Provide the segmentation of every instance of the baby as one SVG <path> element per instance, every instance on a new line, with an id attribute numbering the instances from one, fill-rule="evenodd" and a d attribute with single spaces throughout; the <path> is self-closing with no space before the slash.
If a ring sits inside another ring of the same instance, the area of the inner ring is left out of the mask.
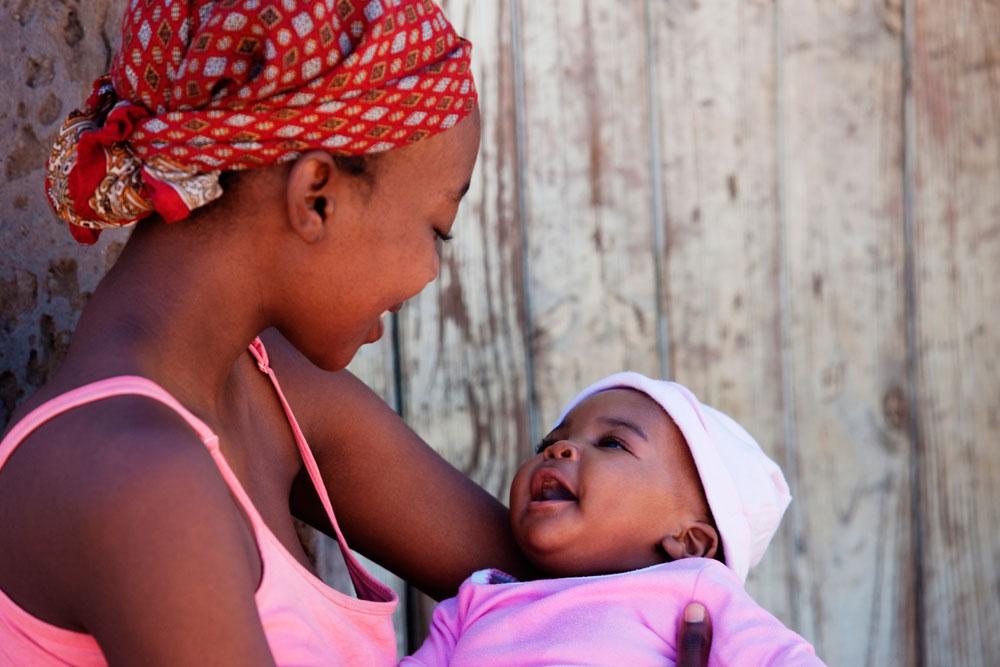
<path id="1" fill-rule="evenodd" d="M 812 646 L 752 601 L 742 587 L 749 568 L 759 562 L 791 498 L 780 468 L 766 457 L 752 437 L 729 417 L 701 403 L 683 386 L 629 372 L 615 374 L 588 387 L 567 406 L 554 429 L 539 444 L 537 454 L 520 467 L 509 490 L 512 529 L 523 552 L 549 578 L 522 582 L 494 569 L 475 572 L 461 587 L 457 596 L 437 605 L 427 641 L 403 665 L 674 665 L 677 656 L 676 633 L 683 607 L 693 599 L 706 605 L 714 628 L 709 664 L 766 665 L 818 665 Z"/>

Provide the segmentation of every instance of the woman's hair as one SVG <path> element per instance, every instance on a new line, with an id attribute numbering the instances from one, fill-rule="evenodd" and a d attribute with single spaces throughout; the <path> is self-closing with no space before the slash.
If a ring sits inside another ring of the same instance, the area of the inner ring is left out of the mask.
<path id="1" fill-rule="evenodd" d="M 330 155 L 339 171 L 352 177 L 363 179 L 366 185 L 370 187 L 374 184 L 376 173 L 375 164 L 380 154 L 371 155 Z M 229 170 L 219 173 L 219 184 L 224 192 L 233 188 L 241 180 L 241 175 L 246 170 Z M 292 163 L 288 163 L 289 168 Z"/>
<path id="2" fill-rule="evenodd" d="M 371 169 L 372 156 L 362 155 L 334 155 L 333 159 L 339 170 L 352 176 L 367 177 L 371 178 L 375 175 Z"/>
<path id="3" fill-rule="evenodd" d="M 377 163 L 384 154 L 380 153 L 361 155 L 332 155 L 334 162 L 339 171 L 350 176 L 361 180 L 365 188 L 365 196 L 370 195 L 374 187 L 377 174 Z"/>

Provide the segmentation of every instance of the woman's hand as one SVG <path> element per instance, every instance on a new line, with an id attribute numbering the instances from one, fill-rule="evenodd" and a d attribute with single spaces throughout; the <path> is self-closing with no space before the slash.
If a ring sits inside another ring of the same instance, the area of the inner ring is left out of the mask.
<path id="1" fill-rule="evenodd" d="M 697 602 L 691 602 L 685 608 L 677 639 L 678 652 L 677 667 L 705 667 L 708 662 L 712 634 L 711 621 L 704 606 Z"/>

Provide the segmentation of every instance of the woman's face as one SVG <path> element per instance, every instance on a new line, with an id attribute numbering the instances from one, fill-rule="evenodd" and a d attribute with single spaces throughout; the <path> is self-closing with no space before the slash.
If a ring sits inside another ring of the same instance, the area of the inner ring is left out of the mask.
<path id="1" fill-rule="evenodd" d="M 297 311 L 295 332 L 284 331 L 294 344 L 319 366 L 333 371 L 347 365 L 362 344 L 378 340 L 383 333 L 382 316 L 419 292 L 439 274 L 441 238 L 450 236 L 459 204 L 468 187 L 479 147 L 480 122 L 477 109 L 455 127 L 407 147 L 382 154 L 369 162 L 367 175 L 355 176 L 338 171 L 332 175 L 332 209 L 325 234 L 310 259 L 316 263 L 305 273 L 303 307 Z"/>

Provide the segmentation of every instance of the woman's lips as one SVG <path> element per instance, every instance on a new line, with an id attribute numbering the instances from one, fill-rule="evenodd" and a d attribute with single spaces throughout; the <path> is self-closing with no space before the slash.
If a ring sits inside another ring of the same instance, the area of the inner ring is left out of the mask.
<path id="1" fill-rule="evenodd" d="M 383 313 L 369 331 L 365 341 L 367 343 L 373 343 L 379 340 L 384 335 L 385 327 L 383 320 L 385 313 Z M 405 302 L 401 302 L 389 308 L 386 312 L 397 313 L 403 306 Z"/>

